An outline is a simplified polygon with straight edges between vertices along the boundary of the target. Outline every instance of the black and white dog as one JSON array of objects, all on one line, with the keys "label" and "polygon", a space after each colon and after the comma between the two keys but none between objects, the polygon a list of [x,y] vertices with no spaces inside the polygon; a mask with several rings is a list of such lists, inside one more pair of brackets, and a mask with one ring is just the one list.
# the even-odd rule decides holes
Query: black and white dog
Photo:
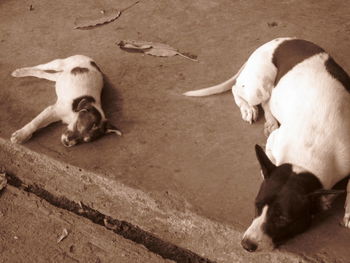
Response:
[{"label": "black and white dog", "polygon": [[[235,76],[221,84],[201,90],[186,92],[186,96],[204,96],[218,93],[231,89],[236,103],[239,107],[244,120],[250,123],[256,120],[258,113],[257,105],[261,104],[264,110],[266,122],[264,131],[268,136],[265,153],[260,146],[256,146],[256,152],[264,180],[255,201],[256,216],[249,228],[244,233],[242,245],[248,251],[271,248],[278,242],[303,231],[309,226],[313,215],[319,210],[328,208],[336,192],[331,190],[336,183],[350,175],[350,79],[347,73],[320,47],[310,42],[294,38],[277,38],[263,45],[254,51],[245,64]],[[343,225],[350,229],[350,181],[348,184]]]},{"label": "black and white dog", "polygon": [[32,134],[37,130],[46,126],[53,122],[62,121],[68,125],[67,130],[61,135],[61,141],[65,147],[70,147],[82,142],[90,142],[107,133],[115,133],[121,136],[121,132],[109,123],[106,119],[101,106],[101,93],[103,86],[103,76],[98,66],[91,58],[81,55],[77,55],[62,59],[57,59],[45,64],[17,69],[11,75],[15,77],[21,77],[32,76],[49,80],[56,82],[55,89],[56,87],[57,100],[54,105],[49,106],[31,121],[22,128],[12,134],[11,139],[12,143],[22,143],[31,138]]}]

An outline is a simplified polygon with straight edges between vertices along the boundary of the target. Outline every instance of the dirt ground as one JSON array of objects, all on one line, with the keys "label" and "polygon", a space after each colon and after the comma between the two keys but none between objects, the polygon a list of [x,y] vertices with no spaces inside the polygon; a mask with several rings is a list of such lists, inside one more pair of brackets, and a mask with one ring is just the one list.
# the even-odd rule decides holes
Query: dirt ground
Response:
[{"label": "dirt ground", "polygon": [[134,243],[116,235],[102,227],[98,227],[88,220],[73,215],[64,210],[55,207],[33,195],[23,192],[9,185],[1,195],[0,220],[0,245],[1,263],[9,262],[13,263],[28,262],[63,262],[67,263],[86,262],[96,263],[107,262],[153,262],[157,263],[166,262],[173,262],[164,259],[159,256],[149,252],[145,247],[135,245]]},{"label": "dirt ground", "polygon": [[[0,137],[4,139],[0,165],[13,173],[56,193],[88,203],[112,216],[130,222],[156,234],[162,238],[213,260],[221,262],[232,262],[233,257],[242,262],[257,262],[264,257],[267,262],[282,262],[273,256],[281,253],[301,255],[303,259],[319,262],[347,262],[350,255],[347,245],[350,241],[350,232],[338,225],[343,215],[343,200],[338,200],[334,208],[319,218],[312,229],[287,243],[275,252],[258,256],[248,255],[239,246],[239,236],[249,224],[253,215],[253,201],[261,181],[253,150],[255,143],[264,144],[263,119],[251,126],[243,122],[230,93],[198,99],[182,97],[183,92],[216,84],[230,77],[256,47],[276,37],[295,36],[316,42],[330,53],[350,73],[349,47],[350,17],[350,5],[347,1],[255,0],[250,1],[180,0],[142,0],[132,8],[127,10],[114,22],[88,30],[73,29],[75,18],[89,16],[113,7],[122,9],[132,4],[132,0],[71,1],[25,0],[19,1],[1,0],[0,5],[0,77],[2,81],[0,92]],[[69,56],[75,54],[84,54],[94,58],[109,80],[103,95],[103,104],[107,117],[123,131],[123,137],[107,136],[95,142],[67,149],[60,144],[59,139],[64,127],[60,124],[51,125],[35,134],[23,147],[7,150],[10,134],[29,121],[44,108],[55,101],[52,82],[32,78],[14,79],[9,75],[15,68],[34,65]],[[133,39],[166,43],[198,57],[198,63],[181,57],[159,58],[120,50],[116,43],[124,39]],[[101,184],[111,184],[117,189],[120,184],[136,191],[127,196],[145,209],[140,212],[136,207],[121,204],[124,194]],[[55,161],[61,163],[62,170],[75,170],[72,174],[66,171],[64,175],[44,165],[45,161],[51,165]],[[38,158],[25,160],[27,151],[38,154]],[[92,183],[78,183],[79,178],[91,178]],[[133,193],[144,193],[148,197],[140,201],[138,195]],[[109,198],[103,196],[103,186],[110,192]],[[179,221],[174,219],[177,215],[185,216]],[[214,227],[206,229],[207,223]],[[87,175],[79,175],[85,170]],[[167,215],[170,210],[175,212]]]}]

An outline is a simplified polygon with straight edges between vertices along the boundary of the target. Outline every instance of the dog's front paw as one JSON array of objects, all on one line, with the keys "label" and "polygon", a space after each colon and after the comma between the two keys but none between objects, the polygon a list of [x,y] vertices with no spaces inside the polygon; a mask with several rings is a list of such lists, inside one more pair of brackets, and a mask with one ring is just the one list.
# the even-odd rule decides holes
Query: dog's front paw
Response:
[{"label": "dog's front paw", "polygon": [[257,120],[258,116],[258,108],[256,106],[242,105],[240,108],[241,113],[242,117],[243,120],[251,124]]},{"label": "dog's front paw", "polygon": [[11,142],[14,143],[19,143],[17,144],[23,143],[31,138],[32,134],[25,131],[24,129],[21,129],[15,132],[11,135]]},{"label": "dog's front paw", "polygon": [[266,121],[264,125],[264,133],[267,138],[274,130],[278,129],[279,126],[277,121],[275,120],[268,120],[270,121]]},{"label": "dog's front paw", "polygon": [[347,228],[350,228],[350,213],[345,213],[343,220],[342,225]]}]

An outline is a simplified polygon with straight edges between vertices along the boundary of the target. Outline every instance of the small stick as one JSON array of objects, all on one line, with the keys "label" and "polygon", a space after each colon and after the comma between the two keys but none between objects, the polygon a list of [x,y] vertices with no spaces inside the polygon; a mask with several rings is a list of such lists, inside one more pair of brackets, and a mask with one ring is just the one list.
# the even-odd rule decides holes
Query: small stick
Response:
[{"label": "small stick", "polygon": [[139,0],[135,2],[129,6],[121,10],[121,14],[122,13],[127,10],[131,8],[140,2]]},{"label": "small stick", "polygon": [[67,229],[65,228],[64,227],[63,232],[59,238],[58,237],[57,243],[59,243],[69,235],[67,234],[69,234]]},{"label": "small stick", "polygon": [[186,58],[193,61],[198,62],[198,60],[185,55],[179,52],[177,52],[178,55],[182,57]]}]

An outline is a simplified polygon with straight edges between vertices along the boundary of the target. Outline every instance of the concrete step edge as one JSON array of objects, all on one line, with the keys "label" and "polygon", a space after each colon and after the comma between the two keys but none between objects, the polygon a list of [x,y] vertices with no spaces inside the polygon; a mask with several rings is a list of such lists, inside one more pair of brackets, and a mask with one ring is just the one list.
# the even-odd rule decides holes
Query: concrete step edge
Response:
[{"label": "concrete step edge", "polygon": [[8,172],[15,175],[26,184],[35,184],[57,196],[63,196],[73,201],[82,203],[111,217],[128,222],[161,238],[166,241],[187,249],[204,257],[219,262],[299,262],[309,262],[313,261],[285,251],[261,252],[257,254],[252,254],[244,251],[240,245],[241,233],[230,226],[213,221],[196,214],[185,203],[183,209],[179,210],[168,204],[155,199],[143,191],[125,185],[119,182],[109,179],[105,176],[65,163],[63,163],[45,155],[32,151],[23,146],[14,144],[0,137],[0,164]]}]

